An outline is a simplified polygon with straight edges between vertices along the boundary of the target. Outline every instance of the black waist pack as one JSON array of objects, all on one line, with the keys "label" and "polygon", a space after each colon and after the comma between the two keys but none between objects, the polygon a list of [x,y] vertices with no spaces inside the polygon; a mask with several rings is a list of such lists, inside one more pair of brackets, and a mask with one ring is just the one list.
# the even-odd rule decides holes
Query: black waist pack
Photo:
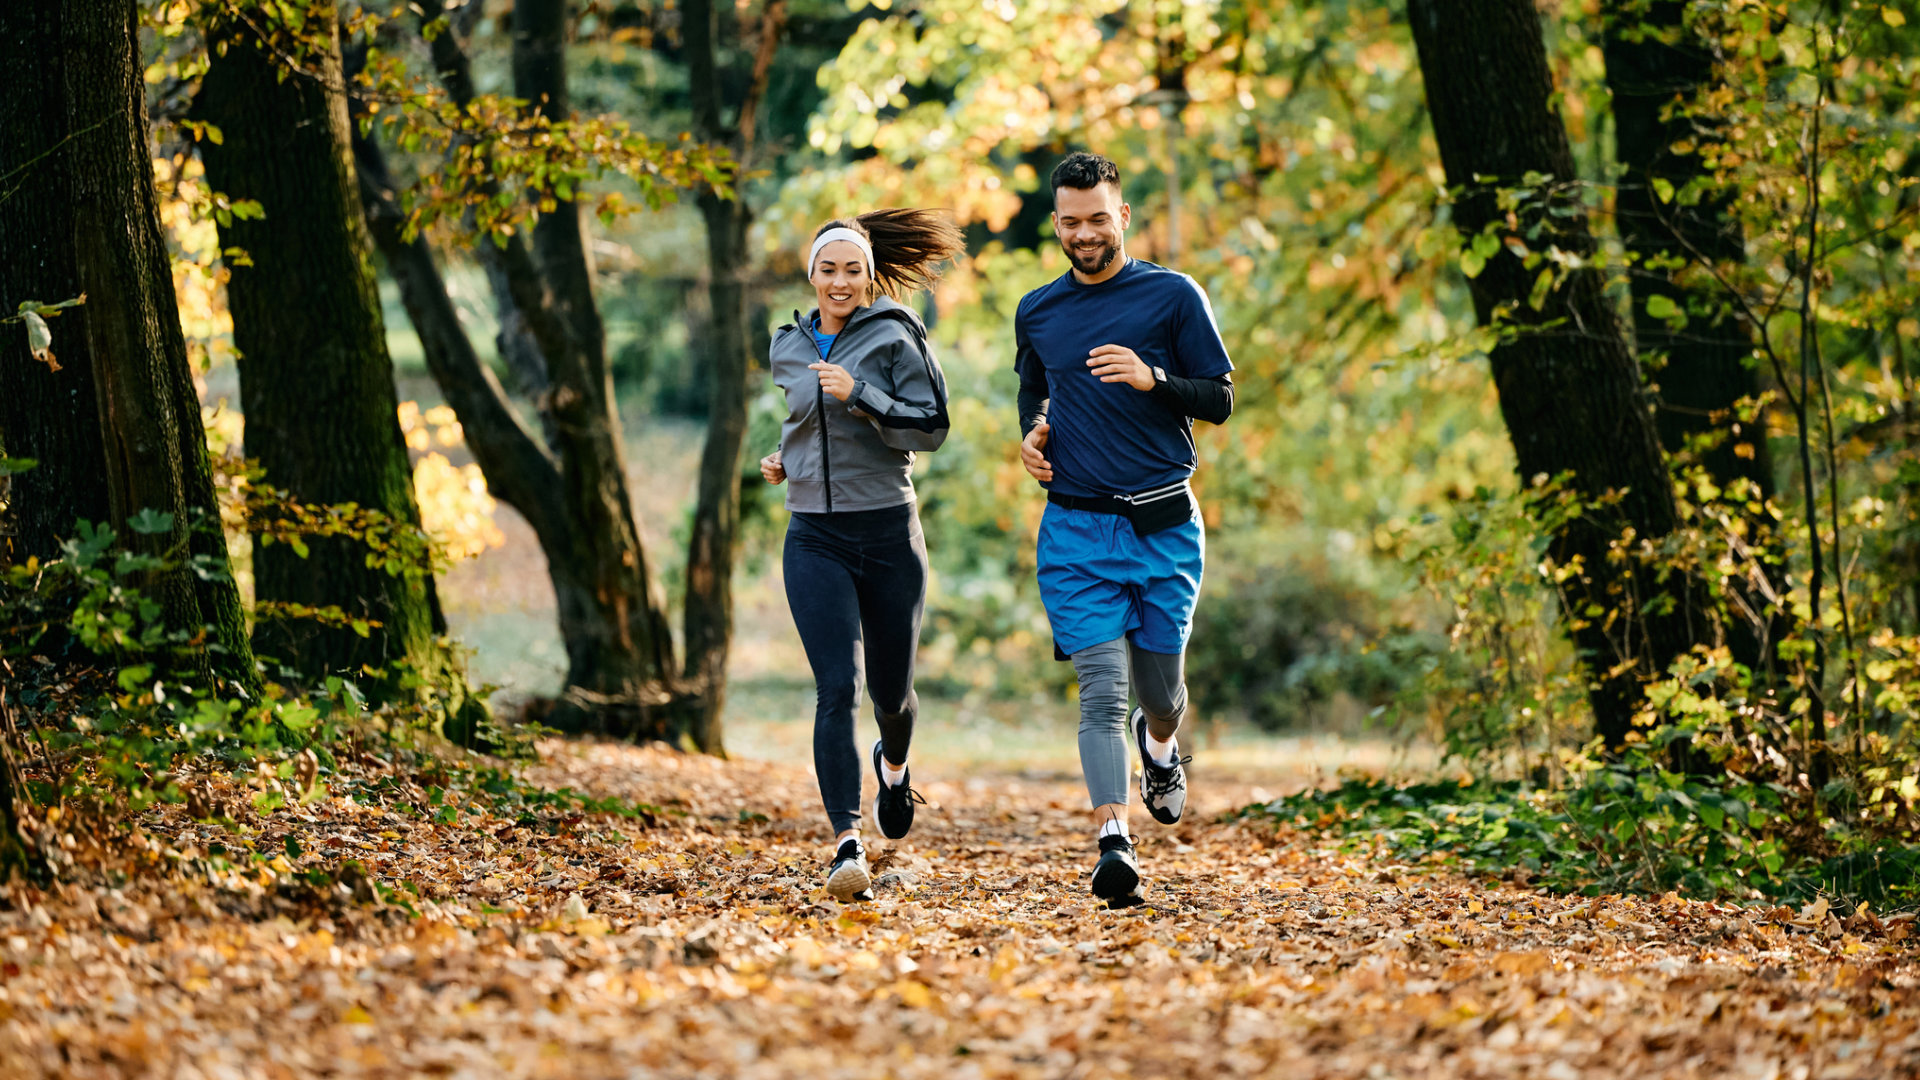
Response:
[{"label": "black waist pack", "polygon": [[1137,536],[1144,536],[1185,523],[1194,515],[1197,505],[1190,487],[1185,480],[1178,483],[1128,496],[1083,497],[1049,493],[1048,502],[1070,509],[1112,514],[1126,518],[1132,526]]}]

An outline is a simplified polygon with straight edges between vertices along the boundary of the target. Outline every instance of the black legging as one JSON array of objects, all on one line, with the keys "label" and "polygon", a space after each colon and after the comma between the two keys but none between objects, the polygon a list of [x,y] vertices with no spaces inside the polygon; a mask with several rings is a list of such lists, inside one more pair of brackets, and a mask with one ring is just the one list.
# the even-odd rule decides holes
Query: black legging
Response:
[{"label": "black legging", "polygon": [[926,590],[927,555],[914,503],[879,510],[791,515],[784,548],[783,567],[788,602],[815,678],[817,698],[814,738],[815,764],[824,805],[836,833],[858,826],[865,756],[856,742],[854,721],[863,673],[874,704],[885,757],[894,764],[906,763],[917,710],[912,678]]}]

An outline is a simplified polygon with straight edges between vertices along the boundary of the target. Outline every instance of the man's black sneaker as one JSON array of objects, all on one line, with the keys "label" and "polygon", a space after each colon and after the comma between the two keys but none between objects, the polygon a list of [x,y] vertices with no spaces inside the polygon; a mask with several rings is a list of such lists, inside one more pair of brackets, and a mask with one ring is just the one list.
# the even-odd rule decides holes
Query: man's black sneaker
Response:
[{"label": "man's black sneaker", "polygon": [[1148,725],[1144,711],[1136,706],[1131,719],[1141,764],[1138,776],[1143,802],[1154,819],[1165,826],[1177,823],[1183,814],[1186,800],[1186,781],[1183,767],[1192,760],[1191,756],[1181,757],[1176,750],[1173,762],[1163,766],[1154,760],[1148,750]]},{"label": "man's black sneaker", "polygon": [[1132,843],[1126,836],[1108,835],[1099,838],[1100,857],[1092,874],[1090,884],[1093,894],[1113,907],[1123,907],[1142,902],[1141,881]]},{"label": "man's black sneaker", "polygon": [[914,818],[914,806],[916,802],[924,804],[926,800],[910,787],[910,771],[903,772],[900,784],[890,785],[885,778],[883,748],[883,741],[876,741],[872,752],[873,762],[879,785],[873,814],[883,835],[890,839],[902,839],[911,829]]},{"label": "man's black sneaker", "polygon": [[871,877],[863,846],[857,837],[850,837],[841,843],[829,868],[826,886],[829,895],[840,902],[874,899],[870,891]]}]

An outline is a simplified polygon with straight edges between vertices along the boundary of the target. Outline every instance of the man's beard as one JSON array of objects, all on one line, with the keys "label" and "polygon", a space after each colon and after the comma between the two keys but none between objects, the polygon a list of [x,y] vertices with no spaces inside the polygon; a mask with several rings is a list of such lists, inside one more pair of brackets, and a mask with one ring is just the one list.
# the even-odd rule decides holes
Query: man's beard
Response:
[{"label": "man's beard", "polygon": [[1093,258],[1085,258],[1063,243],[1063,248],[1066,252],[1074,268],[1082,274],[1090,277],[1095,276],[1105,271],[1120,253],[1120,245],[1116,243],[1104,246],[1096,251]]}]

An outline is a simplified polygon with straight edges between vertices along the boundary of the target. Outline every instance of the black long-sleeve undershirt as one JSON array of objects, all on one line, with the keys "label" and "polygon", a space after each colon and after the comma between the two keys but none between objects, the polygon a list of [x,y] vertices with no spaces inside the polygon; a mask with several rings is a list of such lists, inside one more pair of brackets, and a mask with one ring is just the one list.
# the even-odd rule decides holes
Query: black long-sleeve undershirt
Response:
[{"label": "black long-sleeve undershirt", "polygon": [[1050,399],[1046,391],[1032,389],[1023,381],[1017,395],[1017,406],[1023,440],[1039,423],[1045,421]]},{"label": "black long-sleeve undershirt", "polygon": [[[1234,388],[1230,373],[1211,378],[1190,378],[1172,375],[1149,391],[1157,400],[1177,414],[1220,425],[1230,417],[1234,402]],[[1045,420],[1050,398],[1044,372],[1032,373],[1022,370],[1017,405],[1023,438],[1039,423]]]},{"label": "black long-sleeve undershirt", "polygon": [[1230,416],[1233,408],[1234,390],[1230,373],[1210,378],[1190,378],[1169,374],[1164,382],[1158,383],[1150,393],[1179,414],[1218,425],[1224,423]]}]

